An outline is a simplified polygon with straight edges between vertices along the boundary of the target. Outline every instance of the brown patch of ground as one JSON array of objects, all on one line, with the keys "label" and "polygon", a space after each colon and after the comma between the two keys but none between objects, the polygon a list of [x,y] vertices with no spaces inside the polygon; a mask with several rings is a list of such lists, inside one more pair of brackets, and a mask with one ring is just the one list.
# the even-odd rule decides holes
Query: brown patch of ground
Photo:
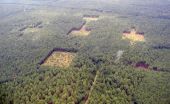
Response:
[{"label": "brown patch of ground", "polygon": [[92,21],[97,21],[99,18],[99,16],[95,15],[84,15],[83,17],[83,21],[84,20],[88,23]]},{"label": "brown patch of ground", "polygon": [[87,36],[91,33],[91,29],[87,29],[87,24],[92,21],[97,21],[99,18],[99,16],[98,16],[85,15],[83,16],[83,20],[85,20],[85,21],[81,27],[79,28],[72,28],[67,34],[67,35],[71,34],[75,36]]},{"label": "brown patch of ground", "polygon": [[46,66],[59,67],[65,67],[63,68],[69,67],[73,60],[75,56],[75,53],[67,52],[53,52],[45,61],[42,65],[42,66]]},{"label": "brown patch of ground", "polygon": [[78,50],[71,48],[72,49],[62,48],[55,48],[49,52],[46,57],[39,62],[39,65],[46,66],[51,66],[62,67],[66,67],[70,66],[71,63],[76,55],[76,52],[78,52]]},{"label": "brown patch of ground", "polygon": [[39,31],[41,29],[37,28],[28,28],[24,30],[24,33],[34,33]]},{"label": "brown patch of ground", "polygon": [[67,34],[67,35],[72,34],[74,36],[88,36],[90,34],[91,30],[92,29],[87,29],[86,26],[87,23],[85,21],[85,24],[84,22],[80,28],[72,28]]},{"label": "brown patch of ground", "polygon": [[144,34],[145,33],[141,33],[137,32],[135,28],[132,28],[131,31],[124,31],[123,34],[122,39],[126,39],[130,40],[131,45],[132,45],[136,42],[144,42],[145,41]]},{"label": "brown patch of ground", "polygon": [[85,25],[83,26],[78,30],[74,30],[70,33],[73,34],[75,36],[88,36],[89,35],[91,31],[85,28],[87,27]]}]

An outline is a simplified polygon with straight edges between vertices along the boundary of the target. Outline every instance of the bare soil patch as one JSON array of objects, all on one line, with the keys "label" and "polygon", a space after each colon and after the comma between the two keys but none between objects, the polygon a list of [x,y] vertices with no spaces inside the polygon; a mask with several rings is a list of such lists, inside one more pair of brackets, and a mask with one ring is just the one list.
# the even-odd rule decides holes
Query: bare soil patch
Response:
[{"label": "bare soil patch", "polygon": [[83,20],[85,20],[85,22],[78,28],[72,28],[67,34],[67,35],[72,34],[74,36],[87,36],[91,33],[91,29],[87,28],[87,24],[92,21],[97,21],[99,18],[99,16],[95,15],[85,15],[83,16]]},{"label": "bare soil patch", "polygon": [[72,62],[76,55],[76,53],[77,51],[72,49],[68,49],[56,48],[57,49],[53,49],[46,57],[46,58],[42,60],[39,64],[43,66],[57,67],[66,68],[70,66]]},{"label": "bare soil patch", "polygon": [[84,20],[88,23],[92,21],[96,21],[100,18],[99,17],[98,15],[84,15],[83,17],[83,21]]},{"label": "bare soil patch", "polygon": [[122,39],[126,39],[130,40],[131,45],[132,45],[136,42],[144,42],[145,41],[144,34],[143,32],[137,32],[135,28],[134,27],[130,30],[132,31],[124,31],[123,34]]},{"label": "bare soil patch", "polygon": [[81,27],[77,28],[72,28],[67,34],[67,35],[72,34],[74,36],[88,36],[90,34],[91,30],[92,29],[87,29],[86,26],[86,22],[84,23],[83,24]]}]

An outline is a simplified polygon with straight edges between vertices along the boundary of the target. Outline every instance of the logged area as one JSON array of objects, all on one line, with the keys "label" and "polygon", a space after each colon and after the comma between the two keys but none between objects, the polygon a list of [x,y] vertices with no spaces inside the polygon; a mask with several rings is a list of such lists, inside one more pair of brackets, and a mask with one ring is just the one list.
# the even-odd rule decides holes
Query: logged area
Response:
[{"label": "logged area", "polygon": [[91,15],[93,16],[89,15],[84,15],[83,17],[83,21],[84,19],[85,21],[82,25],[81,27],[77,28],[72,28],[67,34],[67,35],[71,34],[75,36],[88,36],[90,34],[91,30],[90,28],[87,28],[87,26],[90,22],[95,21],[97,21],[99,18],[99,16],[95,16]]},{"label": "logged area", "polygon": [[55,52],[41,65],[45,66],[49,66],[64,67],[69,67],[69,66],[71,63],[74,57],[74,55],[70,53],[64,52]]},{"label": "logged area", "polygon": [[124,31],[123,34],[122,39],[129,39],[131,44],[133,44],[135,42],[141,42],[139,41],[144,42],[145,41],[144,37],[144,33],[139,33],[135,31],[137,30],[133,27],[131,31]]},{"label": "logged area", "polygon": [[0,104],[170,104],[170,46],[170,1],[168,0],[144,0],[0,0],[0,85]]},{"label": "logged area", "polygon": [[76,54],[74,50],[64,49],[61,48],[59,49],[60,48],[56,49],[58,48],[54,49],[47,55],[45,59],[43,59],[40,63],[40,65],[45,66],[58,67],[65,68],[69,67],[76,55]]},{"label": "logged area", "polygon": [[73,34],[75,36],[88,36],[90,34],[91,30],[86,28],[86,23],[85,23],[79,28],[72,28],[68,34]]}]

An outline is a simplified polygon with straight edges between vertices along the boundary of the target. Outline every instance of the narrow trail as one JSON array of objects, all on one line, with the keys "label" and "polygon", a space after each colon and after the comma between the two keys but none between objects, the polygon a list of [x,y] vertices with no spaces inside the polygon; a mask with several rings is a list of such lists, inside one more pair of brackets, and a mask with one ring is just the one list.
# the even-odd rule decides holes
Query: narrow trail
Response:
[{"label": "narrow trail", "polygon": [[92,85],[88,94],[88,97],[85,103],[86,104],[90,103],[89,102],[89,98],[91,95],[95,85],[96,85],[96,83],[99,73],[99,71],[97,71]]},{"label": "narrow trail", "polygon": [[[100,73],[101,72],[97,71],[93,81],[93,83],[88,94],[87,100],[86,100],[84,104],[88,104],[89,103],[89,99],[91,95],[95,85],[96,85],[96,83],[98,76]],[[125,52],[123,50],[119,50],[117,53],[117,55],[115,61],[116,62],[118,62],[123,54]]]}]

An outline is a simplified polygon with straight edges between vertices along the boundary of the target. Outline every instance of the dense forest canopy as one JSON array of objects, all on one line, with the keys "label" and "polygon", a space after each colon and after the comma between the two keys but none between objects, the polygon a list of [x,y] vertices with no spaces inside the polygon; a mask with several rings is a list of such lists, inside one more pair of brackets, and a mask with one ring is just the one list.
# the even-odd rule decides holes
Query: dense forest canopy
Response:
[{"label": "dense forest canopy", "polygon": [[[169,84],[170,75],[170,0],[84,0],[1,0],[0,3],[0,84],[0,104],[170,104],[170,82]],[[73,35],[72,30],[78,31],[80,35]],[[88,35],[82,35],[82,33],[88,31]],[[48,61],[48,65],[42,65],[46,62]],[[53,53],[58,53],[54,55]]]}]

